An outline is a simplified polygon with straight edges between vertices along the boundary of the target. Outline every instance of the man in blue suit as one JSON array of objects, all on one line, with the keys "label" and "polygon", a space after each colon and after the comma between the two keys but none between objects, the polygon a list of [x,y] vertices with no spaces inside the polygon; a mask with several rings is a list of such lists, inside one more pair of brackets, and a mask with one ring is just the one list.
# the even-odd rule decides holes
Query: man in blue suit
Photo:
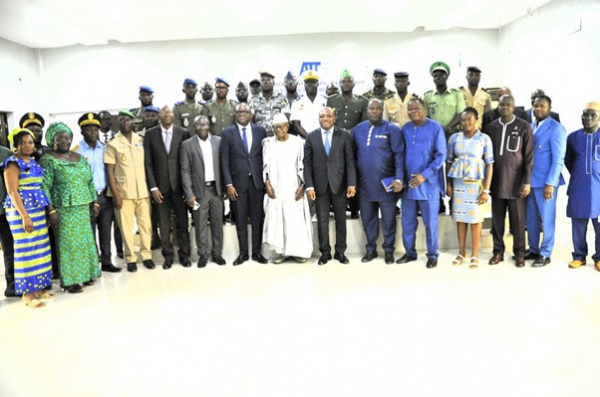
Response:
[{"label": "man in blue suit", "polygon": [[252,234],[252,259],[260,263],[266,264],[267,260],[261,253],[263,223],[264,219],[263,202],[265,191],[265,187],[262,176],[263,163],[262,150],[262,141],[266,136],[266,129],[250,122],[252,116],[249,105],[245,103],[236,105],[236,124],[225,128],[222,133],[220,151],[222,174],[222,179],[236,217],[236,229],[239,247],[239,255],[233,262],[234,266],[240,265],[249,259],[248,245],[247,218],[250,214]]},{"label": "man in blue suit", "polygon": [[[529,249],[525,259],[534,259],[533,267],[541,267],[550,263],[554,242],[557,190],[559,186],[565,184],[561,171],[563,167],[566,149],[566,140],[567,134],[565,128],[558,122],[550,117],[551,99],[545,95],[540,95],[535,99],[533,111],[536,121],[531,124],[534,140],[534,158],[531,182],[531,193],[528,198],[526,212],[526,223],[528,234],[528,241]],[[543,238],[540,245],[540,232],[543,232]]]}]

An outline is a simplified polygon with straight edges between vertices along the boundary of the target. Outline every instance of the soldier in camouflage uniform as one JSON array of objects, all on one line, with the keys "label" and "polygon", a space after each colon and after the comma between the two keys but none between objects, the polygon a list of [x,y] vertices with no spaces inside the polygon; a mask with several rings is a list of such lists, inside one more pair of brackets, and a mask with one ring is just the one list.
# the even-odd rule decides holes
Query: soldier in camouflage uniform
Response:
[{"label": "soldier in camouflage uniform", "polygon": [[362,94],[363,98],[364,97],[369,101],[374,98],[381,99],[379,100],[384,101],[394,96],[394,92],[386,88],[385,85],[387,78],[387,73],[382,69],[376,68],[378,69],[374,69],[373,76],[372,80],[374,85],[373,89]]},{"label": "soldier in camouflage uniform", "polygon": [[283,113],[288,111],[288,102],[284,95],[274,93],[273,89],[274,85],[274,75],[268,71],[260,70],[261,84],[260,82],[261,91],[259,95],[251,99],[249,104],[254,114],[254,119],[255,123],[265,128],[270,137],[273,133],[273,128],[272,124],[273,116],[278,113]]},{"label": "soldier in camouflage uniform", "polygon": [[235,124],[235,109],[237,102],[227,99],[229,84],[228,82],[221,78],[217,77],[215,83],[216,99],[206,103],[203,108],[201,114],[209,118],[211,135],[220,136],[223,129],[231,125]]},{"label": "soldier in camouflage uniform", "polygon": [[195,135],[194,121],[195,117],[201,114],[203,107],[200,102],[196,102],[195,96],[196,96],[198,90],[196,81],[192,79],[188,78],[184,80],[182,92],[184,93],[186,97],[184,101],[180,101],[175,104],[173,110],[174,120],[174,124],[187,129],[191,136]]}]

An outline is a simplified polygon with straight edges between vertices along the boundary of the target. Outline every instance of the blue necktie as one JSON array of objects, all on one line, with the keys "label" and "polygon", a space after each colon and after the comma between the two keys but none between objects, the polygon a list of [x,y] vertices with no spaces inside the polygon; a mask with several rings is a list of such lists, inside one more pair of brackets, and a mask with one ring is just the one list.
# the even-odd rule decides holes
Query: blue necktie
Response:
[{"label": "blue necktie", "polygon": [[246,149],[249,154],[249,150],[247,138],[246,132],[246,128],[244,127],[242,128],[243,136],[243,141]]},{"label": "blue necktie", "polygon": [[327,130],[325,132],[325,143],[324,145],[327,156],[329,156],[330,150],[329,134],[330,132],[331,131]]}]

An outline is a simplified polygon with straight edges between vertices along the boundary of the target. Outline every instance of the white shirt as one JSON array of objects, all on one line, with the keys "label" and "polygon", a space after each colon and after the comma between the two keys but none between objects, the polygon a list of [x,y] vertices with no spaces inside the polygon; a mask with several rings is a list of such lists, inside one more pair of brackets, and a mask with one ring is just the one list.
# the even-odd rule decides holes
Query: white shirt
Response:
[{"label": "white shirt", "polygon": [[165,143],[165,147],[168,153],[170,151],[170,147],[168,147],[166,146],[167,138],[167,132],[170,136],[170,142],[172,141],[173,133],[173,127],[171,126],[168,130],[163,127],[161,123],[161,129],[162,133],[163,143]]},{"label": "white shirt", "polygon": [[215,175],[213,161],[213,157],[211,139],[210,133],[205,141],[196,136],[203,156],[205,182],[211,182],[215,181]]},{"label": "white shirt", "polygon": [[292,121],[299,120],[301,125],[307,133],[309,133],[319,128],[319,112],[326,106],[327,98],[318,94],[312,102],[309,97],[305,95],[293,103],[290,120]]},{"label": "white shirt", "polygon": [[243,125],[237,124],[237,125],[239,129],[240,136],[242,139],[242,143],[243,141],[243,130],[241,129],[245,128],[246,130],[246,138],[248,146],[247,150],[249,152],[252,146],[252,133],[251,124],[249,123],[245,126],[241,126]]}]

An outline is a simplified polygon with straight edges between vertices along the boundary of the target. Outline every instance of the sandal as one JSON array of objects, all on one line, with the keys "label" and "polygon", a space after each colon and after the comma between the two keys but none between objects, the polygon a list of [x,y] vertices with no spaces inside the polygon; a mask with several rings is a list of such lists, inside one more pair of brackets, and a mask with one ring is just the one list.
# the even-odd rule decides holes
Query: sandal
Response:
[{"label": "sandal", "polygon": [[22,300],[27,306],[34,308],[38,308],[46,306],[45,305],[42,301],[36,298],[34,293],[32,297],[32,295],[24,294],[23,293]]},{"label": "sandal", "polygon": [[458,255],[452,262],[453,267],[454,266],[457,266],[462,264],[464,260],[464,257],[462,255]]},{"label": "sandal", "polygon": [[49,299],[54,298],[54,294],[48,292],[43,290],[42,290],[34,292],[34,296],[38,299]]},{"label": "sandal", "polygon": [[469,268],[472,269],[478,268],[479,262],[478,258],[476,257],[471,257],[470,262]]}]

